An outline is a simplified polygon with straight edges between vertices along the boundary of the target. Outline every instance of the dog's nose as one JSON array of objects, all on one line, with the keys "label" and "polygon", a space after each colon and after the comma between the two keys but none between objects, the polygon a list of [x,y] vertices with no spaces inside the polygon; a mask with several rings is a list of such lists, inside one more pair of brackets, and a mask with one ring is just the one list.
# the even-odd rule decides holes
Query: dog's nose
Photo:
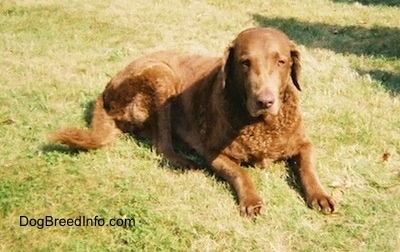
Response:
[{"label": "dog's nose", "polygon": [[257,96],[257,105],[261,108],[269,108],[273,105],[275,101],[275,97],[270,93],[262,93]]}]

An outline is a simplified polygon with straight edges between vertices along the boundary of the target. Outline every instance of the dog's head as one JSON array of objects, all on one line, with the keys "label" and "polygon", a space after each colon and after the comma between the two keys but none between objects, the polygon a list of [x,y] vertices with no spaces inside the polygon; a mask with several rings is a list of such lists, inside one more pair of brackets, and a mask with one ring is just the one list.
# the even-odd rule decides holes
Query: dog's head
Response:
[{"label": "dog's head", "polygon": [[270,28],[250,28],[240,33],[236,39],[229,45],[224,55],[222,72],[225,74],[225,81],[235,86],[236,89],[243,94],[248,112],[251,116],[256,117],[268,113],[272,115],[277,115],[281,105],[280,94],[286,89],[287,85],[293,85],[300,91],[301,89],[298,80],[300,69],[300,54],[295,45],[283,32]]}]

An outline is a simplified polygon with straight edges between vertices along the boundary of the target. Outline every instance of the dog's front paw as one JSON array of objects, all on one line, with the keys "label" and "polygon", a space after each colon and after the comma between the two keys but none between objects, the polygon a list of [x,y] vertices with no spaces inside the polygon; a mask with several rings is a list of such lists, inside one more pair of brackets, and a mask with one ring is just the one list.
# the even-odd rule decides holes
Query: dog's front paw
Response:
[{"label": "dog's front paw", "polygon": [[257,195],[254,195],[247,197],[241,201],[239,205],[240,207],[240,215],[245,217],[249,217],[251,218],[261,214],[264,212],[264,205],[262,199]]},{"label": "dog's front paw", "polygon": [[338,205],[332,197],[327,194],[328,193],[322,192],[324,193],[318,193],[311,195],[307,197],[307,202],[309,206],[310,207],[319,211],[325,214],[329,214],[334,213],[337,211]]}]

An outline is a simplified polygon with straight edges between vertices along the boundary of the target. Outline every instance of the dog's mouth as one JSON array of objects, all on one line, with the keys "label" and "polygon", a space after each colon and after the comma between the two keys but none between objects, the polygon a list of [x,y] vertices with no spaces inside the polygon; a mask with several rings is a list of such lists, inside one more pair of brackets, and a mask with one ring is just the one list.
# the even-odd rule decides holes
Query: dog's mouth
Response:
[{"label": "dog's mouth", "polygon": [[272,108],[260,109],[256,110],[248,109],[249,113],[252,117],[258,117],[262,115],[266,115],[269,114],[274,116],[278,115],[279,111],[279,107],[277,106]]}]

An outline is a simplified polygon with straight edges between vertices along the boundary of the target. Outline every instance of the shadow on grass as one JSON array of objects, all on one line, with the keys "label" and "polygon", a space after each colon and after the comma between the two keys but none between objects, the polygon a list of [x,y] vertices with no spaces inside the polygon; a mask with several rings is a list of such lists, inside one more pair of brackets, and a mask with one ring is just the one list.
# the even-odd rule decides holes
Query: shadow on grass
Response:
[{"label": "shadow on grass", "polygon": [[369,74],[368,75],[372,76],[370,77],[380,82],[386,90],[393,94],[393,95],[400,94],[400,74],[390,73],[386,71],[378,70],[368,70],[358,69],[357,72],[361,75]]},{"label": "shadow on grass", "polygon": [[92,124],[91,123],[93,112],[94,107],[96,100],[92,100],[92,101],[87,102],[85,106],[83,107],[85,107],[83,116],[86,123],[87,128],[88,127]]},{"label": "shadow on grass", "polygon": [[48,143],[50,144],[45,144],[41,146],[41,150],[45,153],[56,152],[58,152],[70,155],[78,155],[81,151],[67,146],[55,143]]},{"label": "shadow on grass", "polygon": [[334,25],[323,23],[314,23],[304,22],[291,18],[286,19],[282,18],[270,18],[256,14],[252,16],[258,24],[265,27],[270,26],[283,30],[288,36],[298,43],[309,47],[329,49],[338,53],[347,54],[363,55],[384,56],[390,58],[399,58],[400,56],[400,42],[400,29],[378,26],[370,28],[366,28],[358,26],[346,26]]},{"label": "shadow on grass", "polygon": [[306,202],[305,194],[300,182],[300,179],[298,171],[298,167],[296,163],[292,160],[291,159],[284,161],[285,163],[285,167],[287,174],[286,178],[286,182],[290,188],[297,192],[302,198],[305,204],[307,204]]},{"label": "shadow on grass", "polygon": [[[297,43],[313,48],[325,48],[344,55],[353,54],[358,56],[367,55],[365,56],[383,57],[397,61],[400,57],[400,29],[377,26],[370,28],[366,28],[358,26],[344,26],[321,23],[312,23],[299,21],[293,18],[283,19],[285,18],[270,18],[254,13],[253,18],[261,27],[274,27],[282,30],[292,39]],[[360,70],[359,73],[369,74],[373,78],[380,82],[388,91],[394,94],[399,94],[400,84],[399,79],[399,75],[393,73],[380,70],[374,70],[369,72]]]},{"label": "shadow on grass", "polygon": [[400,1],[398,0],[332,0],[333,2],[337,2],[350,4],[359,3],[363,5],[379,5],[396,6],[400,6]]}]

